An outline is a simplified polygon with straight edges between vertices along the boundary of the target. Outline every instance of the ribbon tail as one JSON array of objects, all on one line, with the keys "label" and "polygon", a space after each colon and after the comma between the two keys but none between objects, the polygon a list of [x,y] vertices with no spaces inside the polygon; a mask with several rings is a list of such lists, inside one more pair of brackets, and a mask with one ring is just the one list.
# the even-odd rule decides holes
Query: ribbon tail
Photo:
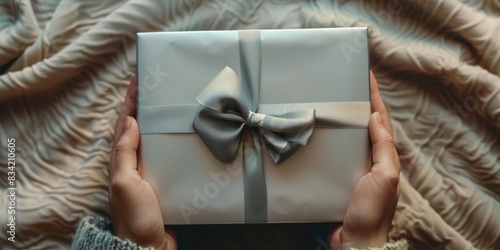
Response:
[{"label": "ribbon tail", "polygon": [[268,151],[271,157],[276,164],[278,164],[284,161],[290,157],[297,151],[298,151],[301,146],[300,144],[294,143],[289,143],[283,150],[279,151],[278,151],[272,147],[268,147]]},{"label": "ribbon tail", "polygon": [[254,131],[246,130],[244,134],[242,150],[243,150],[243,159],[244,197],[245,221],[247,223],[267,223],[268,221],[267,190],[263,164],[262,154],[259,137]]}]

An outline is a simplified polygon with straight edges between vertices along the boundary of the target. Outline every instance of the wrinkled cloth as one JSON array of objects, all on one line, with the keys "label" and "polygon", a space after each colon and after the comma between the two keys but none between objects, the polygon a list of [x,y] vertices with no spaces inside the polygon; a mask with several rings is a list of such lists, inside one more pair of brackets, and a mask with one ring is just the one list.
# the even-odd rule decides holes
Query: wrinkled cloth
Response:
[{"label": "wrinkled cloth", "polygon": [[[8,242],[6,234],[0,234],[0,245],[15,248],[67,249],[79,219],[90,214],[109,216],[107,166],[111,152],[113,128],[131,77],[135,72],[135,32],[263,28],[301,28],[369,26],[371,67],[378,79],[380,90],[391,116],[395,141],[402,164],[401,193],[391,233],[440,249],[493,249],[500,244],[500,140],[500,2],[487,0],[468,1],[450,0],[424,1],[379,0],[369,1],[194,0],[141,1],[12,0],[0,2],[0,149],[7,149],[7,138],[16,138],[16,216],[16,243]],[[7,204],[7,168],[0,168],[0,204]],[[8,210],[1,208],[0,225],[5,229]],[[7,166],[6,150],[0,154],[0,166]],[[356,53],[356,40],[348,51]]]}]

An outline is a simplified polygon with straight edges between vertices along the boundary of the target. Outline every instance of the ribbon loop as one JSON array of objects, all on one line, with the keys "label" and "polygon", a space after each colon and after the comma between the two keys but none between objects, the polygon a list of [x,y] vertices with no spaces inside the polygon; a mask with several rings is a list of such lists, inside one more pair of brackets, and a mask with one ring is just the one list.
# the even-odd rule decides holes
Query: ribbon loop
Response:
[{"label": "ribbon loop", "polygon": [[224,162],[232,162],[236,157],[241,140],[244,126],[256,128],[259,132],[259,136],[268,146],[268,150],[276,164],[281,162],[291,156],[302,145],[306,145],[313,132],[315,119],[315,109],[294,111],[278,116],[274,116],[258,113],[251,109],[249,103],[254,103],[259,100],[248,100],[253,97],[244,94],[244,87],[234,71],[230,67],[225,67],[206,87],[197,98],[200,104],[193,123],[193,128],[216,158]]}]

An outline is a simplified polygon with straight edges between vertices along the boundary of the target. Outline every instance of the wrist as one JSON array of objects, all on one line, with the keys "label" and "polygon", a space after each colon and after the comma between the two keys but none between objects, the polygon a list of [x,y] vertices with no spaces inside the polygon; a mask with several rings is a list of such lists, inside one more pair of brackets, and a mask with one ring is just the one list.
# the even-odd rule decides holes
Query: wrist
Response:
[{"label": "wrist", "polygon": [[154,249],[159,250],[166,250],[170,249],[168,247],[168,242],[165,238],[160,244],[159,246],[154,246]]},{"label": "wrist", "polygon": [[154,249],[169,250],[176,250],[177,248],[176,240],[175,238],[175,234],[170,231],[166,231],[165,234],[163,241],[159,247],[158,247]]},{"label": "wrist", "polygon": [[387,242],[387,234],[382,233],[378,233],[371,235],[366,235],[358,236],[360,235],[353,236],[343,230],[340,233],[341,249],[362,249],[372,247],[383,247]]},{"label": "wrist", "polygon": [[175,241],[170,240],[168,236],[168,234],[166,234],[162,241],[146,244],[145,243],[143,247],[152,247],[156,250],[172,250],[176,249],[174,242]]}]

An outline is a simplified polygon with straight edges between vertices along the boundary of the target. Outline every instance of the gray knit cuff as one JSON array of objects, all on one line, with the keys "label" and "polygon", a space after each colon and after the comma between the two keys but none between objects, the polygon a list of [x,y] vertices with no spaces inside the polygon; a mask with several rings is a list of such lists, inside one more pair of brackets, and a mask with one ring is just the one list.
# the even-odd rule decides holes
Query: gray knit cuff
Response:
[{"label": "gray knit cuff", "polygon": [[80,221],[71,247],[72,250],[83,250],[87,249],[98,250],[135,250],[154,249],[152,248],[145,248],[141,247],[127,239],[125,240],[119,238],[112,233],[112,224],[108,221],[99,217],[87,216]]},{"label": "gray knit cuff", "polygon": [[388,242],[381,247],[370,247],[361,249],[355,248],[351,248],[348,250],[407,250],[409,246],[407,240],[403,238],[399,239],[400,240],[389,239],[389,242]]}]

